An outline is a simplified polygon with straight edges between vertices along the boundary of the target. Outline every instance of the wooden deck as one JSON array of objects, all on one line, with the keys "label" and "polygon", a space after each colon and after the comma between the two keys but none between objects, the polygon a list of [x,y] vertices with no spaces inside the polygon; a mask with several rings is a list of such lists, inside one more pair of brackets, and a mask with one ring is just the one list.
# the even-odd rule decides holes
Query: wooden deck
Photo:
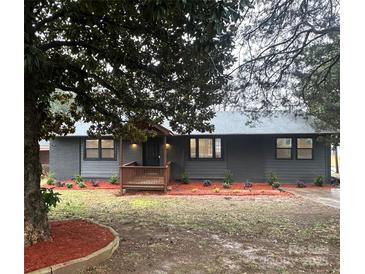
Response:
[{"label": "wooden deck", "polygon": [[122,192],[125,190],[161,190],[166,191],[167,185],[170,179],[170,162],[165,166],[138,166],[136,162],[132,162],[124,165],[120,167],[121,171],[120,181]]}]

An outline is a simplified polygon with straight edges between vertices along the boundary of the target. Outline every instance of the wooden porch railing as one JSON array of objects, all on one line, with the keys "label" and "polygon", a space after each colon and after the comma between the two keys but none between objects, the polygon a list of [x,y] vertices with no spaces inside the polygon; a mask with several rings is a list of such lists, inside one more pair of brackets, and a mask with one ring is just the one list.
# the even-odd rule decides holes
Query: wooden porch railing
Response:
[{"label": "wooden porch railing", "polygon": [[120,181],[121,189],[155,190],[167,190],[167,185],[170,180],[170,168],[171,162],[169,162],[164,166],[140,166],[135,162],[130,162],[120,167]]}]

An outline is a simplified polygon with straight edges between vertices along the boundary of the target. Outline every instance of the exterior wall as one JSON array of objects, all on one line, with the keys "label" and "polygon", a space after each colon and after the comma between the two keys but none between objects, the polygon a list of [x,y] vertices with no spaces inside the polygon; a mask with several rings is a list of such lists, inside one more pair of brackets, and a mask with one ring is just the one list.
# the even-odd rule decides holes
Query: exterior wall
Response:
[{"label": "exterior wall", "polygon": [[56,179],[61,180],[69,179],[80,173],[80,142],[79,138],[73,137],[61,137],[50,141],[50,171],[54,173]]},{"label": "exterior wall", "polygon": [[[191,179],[223,179],[225,170],[230,170],[233,174],[235,181],[244,181],[249,180],[255,182],[263,182],[267,180],[271,172],[277,175],[280,182],[291,182],[295,183],[298,179],[308,182],[313,182],[316,177],[322,175],[328,182],[330,178],[330,147],[315,140],[315,135],[286,135],[281,137],[289,137],[293,138],[292,160],[278,160],[275,156],[275,144],[276,138],[282,136],[266,135],[228,135],[222,136],[223,154],[223,160],[190,160],[188,157],[189,149],[188,145],[189,136],[182,136],[170,137],[168,141],[171,145],[168,155],[168,159],[172,162],[172,170],[171,174],[173,179],[179,179],[184,169]],[[313,160],[296,160],[296,137],[314,137]]]},{"label": "exterior wall", "polygon": [[[314,140],[313,160],[296,160],[295,137],[316,137],[312,135],[282,135],[282,137],[293,137],[294,141],[292,150],[293,160],[275,160],[275,138],[280,136],[268,135],[255,136],[249,135],[228,135],[224,136],[216,136],[222,138],[222,144],[223,160],[196,160],[189,159],[189,136],[168,136],[167,141],[170,146],[167,153],[168,159],[171,163],[171,179],[180,179],[182,171],[186,171],[191,179],[223,179],[226,170],[232,171],[235,181],[242,181],[249,180],[255,182],[262,182],[266,181],[271,172],[277,175],[280,182],[295,182],[299,179],[310,183],[319,175],[323,175],[328,182],[330,178],[330,147]],[[50,143],[50,170],[55,173],[55,177],[60,180],[69,179],[80,173],[84,178],[108,178],[114,173],[119,174],[119,142],[116,141],[117,160],[111,161],[87,161],[83,160],[84,138],[70,137],[58,137]],[[142,165],[142,144],[132,144],[128,141],[123,141],[123,163],[135,161]]]},{"label": "exterior wall", "polygon": [[112,173],[113,174],[119,175],[119,142],[115,140],[116,152],[117,156],[115,160],[84,160],[84,140],[87,138],[80,138],[81,144],[80,156],[81,158],[81,175],[83,178],[96,179],[105,179],[111,177]]},{"label": "exterior wall", "polygon": [[[116,149],[116,160],[90,161],[84,160],[84,143],[85,137],[57,137],[55,140],[51,141],[50,152],[50,170],[55,173],[55,178],[59,180],[64,180],[73,178],[76,175],[81,174],[82,177],[90,179],[105,179],[110,177],[113,173],[119,175],[119,141],[115,141]],[[125,140],[123,143],[123,163],[126,163],[137,160],[138,164],[142,164],[142,144],[132,145],[130,141]]]}]

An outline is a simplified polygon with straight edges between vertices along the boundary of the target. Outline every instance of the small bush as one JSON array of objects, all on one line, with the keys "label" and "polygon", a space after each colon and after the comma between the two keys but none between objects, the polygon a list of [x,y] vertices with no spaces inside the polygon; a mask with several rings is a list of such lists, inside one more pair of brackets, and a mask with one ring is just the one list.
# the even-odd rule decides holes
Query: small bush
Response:
[{"label": "small bush", "polygon": [[278,181],[278,178],[275,174],[271,173],[269,178],[268,179],[268,184],[272,185],[273,183]]},{"label": "small bush", "polygon": [[223,183],[227,185],[231,185],[234,181],[232,172],[228,170],[227,170],[224,175]]},{"label": "small bush", "polygon": [[198,190],[199,189],[196,188],[192,189],[192,193],[193,191],[194,193],[198,191]]},{"label": "small bush", "polygon": [[57,187],[64,187],[65,185],[65,183],[61,181],[57,181],[56,184]]},{"label": "small bush", "polygon": [[184,171],[181,175],[181,182],[185,184],[188,184],[189,183],[189,179],[188,174]]},{"label": "small bush", "polygon": [[54,173],[50,172],[49,172],[46,177],[47,178],[46,181],[47,185],[54,185],[55,181],[54,177]]},{"label": "small bush", "polygon": [[76,175],[74,181],[75,179],[75,182],[79,184],[80,183],[84,181],[81,175]]},{"label": "small bush", "polygon": [[211,181],[209,180],[204,180],[203,182],[203,186],[206,187],[210,186],[211,185]]},{"label": "small bush", "polygon": [[78,185],[80,188],[85,188],[86,186],[83,182],[79,182]]},{"label": "small bush", "polygon": [[245,180],[247,181],[244,183],[244,189],[249,188],[249,189],[253,187],[252,181],[251,183],[249,180]]},{"label": "small bush", "polygon": [[223,183],[223,188],[226,188],[227,189],[231,187],[231,184],[227,183]]},{"label": "small bush", "polygon": [[109,180],[110,183],[113,184],[117,184],[119,180],[119,177],[115,174],[113,173]]},{"label": "small bush", "polygon": [[68,183],[67,182],[66,187],[70,189],[71,188],[73,188],[73,184],[72,183]]},{"label": "small bush", "polygon": [[323,177],[321,176],[317,176],[317,178],[315,180],[315,185],[321,187],[323,186],[324,180],[323,182]]},{"label": "small bush", "polygon": [[219,188],[215,188],[213,191],[213,192],[218,193],[220,192],[220,189]]},{"label": "small bush", "polygon": [[304,182],[300,180],[297,180],[297,187],[300,188],[304,188],[305,186]]},{"label": "small bush", "polygon": [[46,210],[48,213],[51,207],[56,207],[59,202],[60,202],[60,198],[58,197],[62,194],[55,192],[53,192],[53,189],[40,188],[42,200],[44,203],[46,207]]},{"label": "small bush", "polygon": [[93,187],[98,187],[99,186],[99,182],[95,180],[96,181],[92,180],[91,183]]},{"label": "small bush", "polygon": [[272,188],[274,189],[278,189],[280,187],[280,183],[276,181],[272,183]]}]

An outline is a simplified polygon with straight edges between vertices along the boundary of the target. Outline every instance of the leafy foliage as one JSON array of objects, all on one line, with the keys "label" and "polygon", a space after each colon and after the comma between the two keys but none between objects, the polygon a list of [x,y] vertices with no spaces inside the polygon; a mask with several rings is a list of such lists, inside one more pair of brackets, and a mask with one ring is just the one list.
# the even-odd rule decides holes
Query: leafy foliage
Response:
[{"label": "leafy foliage", "polygon": [[273,189],[278,189],[280,187],[280,183],[276,181],[271,184]]},{"label": "leafy foliage", "polygon": [[220,188],[215,188],[214,187],[213,192],[218,193],[220,192]]},{"label": "leafy foliage", "polygon": [[41,76],[32,78],[35,95],[38,109],[41,113],[41,137],[48,138],[55,135],[74,131],[74,122],[81,119],[95,124],[90,128],[90,133],[97,134],[111,133],[116,136],[128,135],[135,140],[145,140],[147,134],[153,134],[149,129],[149,125],[159,123],[167,117],[173,129],[179,132],[190,132],[194,129],[205,131],[213,129],[206,121],[214,116],[212,105],[220,103],[222,96],[221,88],[227,79],[224,74],[234,60],[231,52],[233,48],[233,38],[237,29],[236,22],[247,7],[247,1],[142,1],[57,1],[48,2],[26,1],[25,10],[25,70],[27,74]]},{"label": "leafy foliage", "polygon": [[110,183],[113,184],[117,184],[119,180],[119,178],[116,174],[112,174],[112,175],[109,180]]},{"label": "leafy foliage", "polygon": [[98,187],[99,186],[99,182],[96,180],[91,180],[92,186],[94,187]]},{"label": "leafy foliage", "polygon": [[83,182],[80,182],[76,184],[81,188],[86,188],[86,186]]},{"label": "leafy foliage", "polygon": [[54,173],[50,172],[49,172],[46,177],[46,181],[47,185],[54,185],[55,181],[54,177]]},{"label": "leafy foliage", "polygon": [[227,170],[226,170],[224,174],[224,176],[223,183],[229,185],[230,185],[234,182],[233,173],[231,171]]},{"label": "leafy foliage", "polygon": [[314,183],[315,183],[316,186],[322,187],[324,183],[323,177],[321,176],[317,176]]},{"label": "leafy foliage", "polygon": [[74,179],[77,184],[78,184],[84,181],[83,177],[80,175],[76,175]]},{"label": "leafy foliage", "polygon": [[190,180],[188,175],[186,171],[184,171],[181,175],[181,182],[185,184],[188,184]]},{"label": "leafy foliage", "polygon": [[58,203],[60,203],[61,200],[60,200],[59,196],[61,196],[61,194],[53,191],[53,189],[41,188],[41,194],[42,200],[44,203],[46,207],[46,210],[48,213],[51,207],[56,207]]},{"label": "leafy foliage", "polygon": [[271,173],[270,172],[270,177],[268,179],[268,184],[272,185],[273,183],[278,181],[278,178],[275,174]]},{"label": "leafy foliage", "polygon": [[203,180],[203,186],[206,187],[211,185],[211,181],[209,180]]},{"label": "leafy foliage", "polygon": [[70,189],[71,188],[73,188],[73,184],[72,183],[68,183],[67,182],[66,187]]}]

